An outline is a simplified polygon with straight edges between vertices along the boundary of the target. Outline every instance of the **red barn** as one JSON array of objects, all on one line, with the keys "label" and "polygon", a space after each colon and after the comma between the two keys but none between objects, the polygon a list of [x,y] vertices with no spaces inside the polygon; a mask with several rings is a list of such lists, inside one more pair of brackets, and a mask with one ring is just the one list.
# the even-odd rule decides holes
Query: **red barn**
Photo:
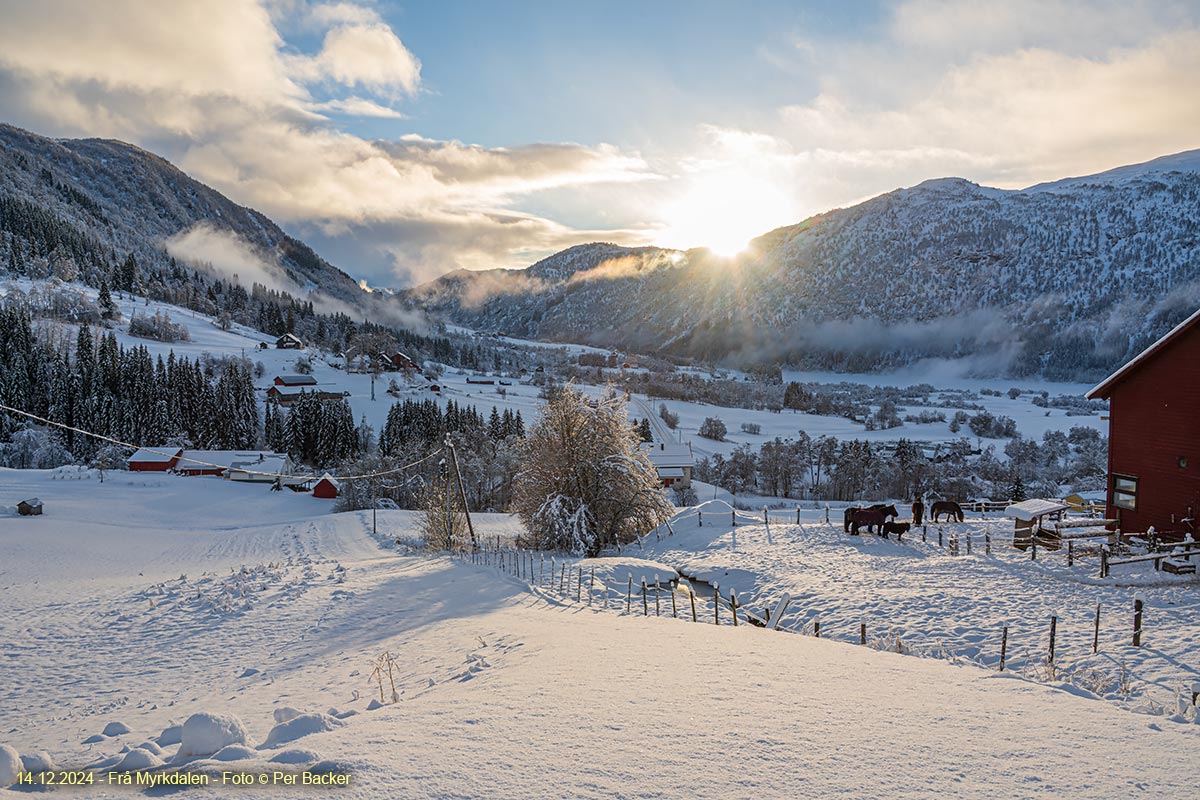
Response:
[{"label": "red barn", "polygon": [[1200,397],[1195,388],[1200,385],[1200,311],[1195,313],[1087,393],[1088,399],[1108,399],[1110,406],[1108,517],[1119,519],[1122,533],[1144,532],[1152,525],[1159,534],[1185,534],[1200,505]]},{"label": "red barn", "polygon": [[153,448],[143,448],[138,450],[128,458],[128,467],[130,471],[168,471],[175,467],[182,453],[182,448],[164,446]]},{"label": "red barn", "polygon": [[325,473],[319,481],[314,486],[312,492],[314,497],[326,499],[334,499],[338,497],[339,491],[339,484],[331,477],[329,473]]}]

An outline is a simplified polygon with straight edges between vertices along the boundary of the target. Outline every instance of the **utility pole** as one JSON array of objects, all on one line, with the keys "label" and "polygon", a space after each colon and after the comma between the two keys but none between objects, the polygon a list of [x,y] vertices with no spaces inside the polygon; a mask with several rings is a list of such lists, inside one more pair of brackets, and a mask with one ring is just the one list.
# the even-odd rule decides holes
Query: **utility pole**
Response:
[{"label": "utility pole", "polygon": [[[463,504],[472,546],[473,550],[476,545],[476,538],[469,510],[465,489],[456,455],[456,450],[448,433],[445,442],[450,452],[452,464],[456,475],[460,494]],[[449,494],[449,485],[447,489]]]},{"label": "utility pole", "polygon": [[376,497],[377,493],[376,486],[376,482],[377,478],[373,477],[371,481],[372,513],[372,519],[373,535],[377,535],[377,506]]}]

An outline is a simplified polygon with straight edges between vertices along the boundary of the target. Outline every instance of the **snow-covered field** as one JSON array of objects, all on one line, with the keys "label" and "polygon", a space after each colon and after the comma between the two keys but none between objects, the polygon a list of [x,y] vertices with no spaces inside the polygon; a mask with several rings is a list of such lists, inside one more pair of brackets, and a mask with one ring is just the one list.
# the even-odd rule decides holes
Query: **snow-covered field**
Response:
[{"label": "snow-covered field", "polygon": [[[271,769],[350,774],[350,786],[329,790],[342,797],[466,798],[591,797],[1183,797],[1193,793],[1200,726],[1131,712],[1062,684],[1044,684],[963,661],[908,657],[845,643],[852,603],[871,610],[872,630],[889,611],[951,634],[1019,612],[1001,603],[1016,588],[1069,610],[1073,600],[1100,590],[1116,610],[1128,590],[1073,581],[1057,567],[1023,567],[1005,556],[948,558],[929,547],[888,544],[864,536],[857,544],[808,526],[739,527],[736,534],[710,523],[629,552],[653,562],[680,561],[742,591],[749,606],[787,589],[799,611],[790,624],[820,613],[824,639],[754,629],[642,617],[539,589],[490,567],[412,553],[391,543],[414,535],[412,512],[379,512],[380,536],[372,537],[370,513],[331,514],[321,500],[222,480],[117,473],[63,480],[71,472],[0,471],[0,505],[33,494],[45,500],[44,517],[0,519],[0,742],[29,757],[43,751],[61,768],[95,765],[98,784],[74,792],[79,797],[129,796],[135,789],[107,787],[107,769],[123,762],[161,772],[182,761],[214,779],[188,796],[311,797],[311,788],[221,786],[221,771]],[[1147,650],[1185,670],[1196,652],[1195,630],[1166,625],[1195,612],[1194,585],[1142,589],[1147,596]],[[391,655],[398,703],[385,675],[383,707],[371,667],[385,652]],[[511,517],[481,515],[481,534],[509,539],[517,528]],[[1133,659],[1119,644],[1116,619],[1103,631],[1102,654]],[[1063,624],[1059,651],[1072,662],[1081,648],[1073,624]],[[610,587],[639,562],[608,562]],[[1131,662],[1142,681],[1151,659]],[[204,712],[181,731],[166,729]],[[915,625],[905,639],[921,645]]]}]

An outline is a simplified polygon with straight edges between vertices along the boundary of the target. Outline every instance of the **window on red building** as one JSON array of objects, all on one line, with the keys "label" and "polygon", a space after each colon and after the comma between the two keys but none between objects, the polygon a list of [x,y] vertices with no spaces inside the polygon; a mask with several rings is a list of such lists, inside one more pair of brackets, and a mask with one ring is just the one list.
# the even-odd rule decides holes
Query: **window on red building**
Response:
[{"label": "window on red building", "polygon": [[1137,509],[1138,477],[1113,474],[1112,479],[1112,504],[1116,507],[1133,511]]}]

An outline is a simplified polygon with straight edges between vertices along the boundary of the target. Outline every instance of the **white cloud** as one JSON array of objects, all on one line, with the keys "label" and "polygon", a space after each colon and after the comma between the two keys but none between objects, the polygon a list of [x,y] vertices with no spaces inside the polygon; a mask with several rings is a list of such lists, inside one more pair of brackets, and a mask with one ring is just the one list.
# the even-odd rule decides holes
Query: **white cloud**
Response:
[{"label": "white cloud", "polygon": [[289,59],[290,70],[306,83],[329,81],[348,87],[358,87],[381,92],[415,93],[420,85],[421,63],[405,46],[388,25],[380,22],[363,24],[340,24],[326,32],[321,49],[314,57],[298,56]]},{"label": "white cloud", "polygon": [[[395,141],[370,141],[337,129],[325,113],[397,119],[396,97],[420,90],[420,64],[372,7],[358,3],[306,3],[301,0],[146,3],[125,0],[99,4],[77,0],[51,0],[39,4],[0,0],[0,103],[10,121],[55,136],[106,136],[126,140],[160,153],[197,178],[283,222],[335,243],[367,233],[363,241],[337,247],[355,259],[340,264],[350,272],[385,285],[412,275],[428,276],[457,267],[521,266],[530,253],[596,236],[512,208],[520,200],[551,189],[646,180],[652,176],[641,158],[604,145],[544,144],[499,149],[407,135]],[[279,32],[282,20],[325,35],[316,55],[296,54]],[[204,259],[225,264],[237,250],[201,231],[190,231],[173,247],[221,247]],[[341,85],[355,91],[314,98],[316,88],[327,94]],[[233,259],[237,269],[248,270],[253,262]],[[381,259],[395,274],[380,274]]]}]

